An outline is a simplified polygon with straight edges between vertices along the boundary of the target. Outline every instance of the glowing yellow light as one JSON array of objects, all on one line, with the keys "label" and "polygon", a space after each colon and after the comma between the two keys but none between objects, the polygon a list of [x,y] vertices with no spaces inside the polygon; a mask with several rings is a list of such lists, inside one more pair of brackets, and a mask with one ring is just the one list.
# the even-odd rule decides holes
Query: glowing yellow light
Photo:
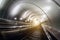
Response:
[{"label": "glowing yellow light", "polygon": [[34,18],[36,19],[33,19],[32,24],[34,26],[38,26],[40,24],[40,20],[38,18]]}]

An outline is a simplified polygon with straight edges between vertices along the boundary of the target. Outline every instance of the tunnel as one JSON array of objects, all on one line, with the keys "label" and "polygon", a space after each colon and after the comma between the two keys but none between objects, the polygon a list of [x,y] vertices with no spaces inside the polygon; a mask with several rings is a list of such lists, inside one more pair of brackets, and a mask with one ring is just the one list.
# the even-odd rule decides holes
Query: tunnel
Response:
[{"label": "tunnel", "polygon": [[60,40],[60,26],[59,28],[60,24],[60,16],[59,18],[60,14],[60,2],[59,4],[60,1],[58,0],[0,0],[0,40]]}]

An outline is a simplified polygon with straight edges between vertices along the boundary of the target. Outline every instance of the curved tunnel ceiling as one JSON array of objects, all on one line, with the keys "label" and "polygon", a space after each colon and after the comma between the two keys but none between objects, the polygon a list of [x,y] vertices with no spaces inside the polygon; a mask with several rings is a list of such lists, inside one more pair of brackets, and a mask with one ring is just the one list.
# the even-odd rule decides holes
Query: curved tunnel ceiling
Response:
[{"label": "curved tunnel ceiling", "polygon": [[[57,29],[60,29],[59,25],[60,26],[59,22],[60,23],[59,20],[60,20],[60,17],[59,16],[60,14],[59,13],[60,13],[59,9],[60,10],[60,8],[52,0],[48,0],[49,1],[45,0],[45,1],[41,0],[39,1],[39,0],[20,0],[20,1],[19,0],[17,1],[18,3],[14,4],[16,2],[14,1],[14,3],[12,5],[14,5],[11,9],[8,9],[6,8],[8,11],[7,13],[11,13],[9,11],[10,10],[11,12],[12,12],[12,16],[11,17],[14,16],[13,19],[15,16],[13,14],[14,13],[13,11],[15,11],[15,13],[17,13],[18,8],[20,8],[19,10],[21,9],[24,9],[24,10],[22,10],[23,12],[21,12],[19,11],[19,13],[23,13],[24,14],[25,12],[28,12],[27,10],[29,10],[31,12],[31,9],[34,12],[37,11],[38,8],[38,12],[40,9],[39,9],[40,8],[47,14],[48,17],[48,16],[50,21],[52,21],[52,24],[51,25],[53,25],[53,27],[57,28]],[[16,6],[16,4],[20,3],[20,2],[23,2],[24,3],[24,2],[31,3],[31,4],[27,4],[28,6],[32,8],[29,8],[26,6],[26,4],[24,4],[22,5],[22,8],[19,7],[22,3],[17,6],[18,8],[16,8],[16,10],[14,9],[15,7],[14,6]],[[37,5],[39,8],[36,7],[35,8],[31,6],[33,4]],[[27,9],[24,8],[24,5]],[[10,18],[10,16],[8,18]],[[23,16],[21,16],[22,18]],[[12,8],[12,11],[11,11]],[[21,15],[23,15],[21,14]],[[36,15],[34,14],[34,15]],[[18,16],[16,15],[16,16]],[[33,5],[34,6],[34,5]],[[14,8],[13,8],[14,7]],[[37,8],[37,9],[36,9]],[[33,9],[33,10],[32,9]],[[28,15],[28,14],[27,14]],[[37,14],[38,15],[38,14]],[[16,19],[16,18],[15,18]],[[19,20],[19,19],[18,19]],[[26,19],[25,20],[26,20]]]}]

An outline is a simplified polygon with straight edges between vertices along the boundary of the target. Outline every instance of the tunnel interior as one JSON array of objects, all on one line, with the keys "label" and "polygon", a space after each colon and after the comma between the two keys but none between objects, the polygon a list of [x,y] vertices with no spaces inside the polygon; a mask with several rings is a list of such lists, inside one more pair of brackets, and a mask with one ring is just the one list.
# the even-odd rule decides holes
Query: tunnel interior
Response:
[{"label": "tunnel interior", "polygon": [[[56,7],[58,6],[54,4],[57,4],[53,2],[56,2],[54,0],[52,1],[50,2],[52,3],[41,0],[5,0],[3,1],[1,1],[0,6],[1,4],[0,11],[0,39],[3,40],[59,40],[60,34],[60,32],[54,29],[54,25],[55,26],[59,25],[58,24],[58,21],[57,23],[54,21],[58,20],[57,17],[59,17],[55,14],[59,12],[59,7]],[[55,12],[53,11],[55,8]],[[53,19],[57,18],[56,19],[56,20]],[[59,28],[58,29],[60,28],[56,27],[55,28]],[[51,6],[46,6],[49,5]],[[1,3],[3,2],[3,4]],[[57,16],[54,16],[55,15]]]}]

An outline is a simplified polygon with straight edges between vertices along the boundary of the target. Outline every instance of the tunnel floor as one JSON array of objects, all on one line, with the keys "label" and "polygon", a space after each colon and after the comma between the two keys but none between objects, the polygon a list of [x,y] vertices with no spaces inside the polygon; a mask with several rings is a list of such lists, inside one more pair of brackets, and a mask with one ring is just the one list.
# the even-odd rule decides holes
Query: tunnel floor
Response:
[{"label": "tunnel floor", "polygon": [[47,36],[46,36],[45,32],[44,32],[42,27],[33,27],[35,28],[26,29],[28,30],[21,31],[14,33],[4,33],[3,37],[4,39],[5,40],[48,40]]}]

